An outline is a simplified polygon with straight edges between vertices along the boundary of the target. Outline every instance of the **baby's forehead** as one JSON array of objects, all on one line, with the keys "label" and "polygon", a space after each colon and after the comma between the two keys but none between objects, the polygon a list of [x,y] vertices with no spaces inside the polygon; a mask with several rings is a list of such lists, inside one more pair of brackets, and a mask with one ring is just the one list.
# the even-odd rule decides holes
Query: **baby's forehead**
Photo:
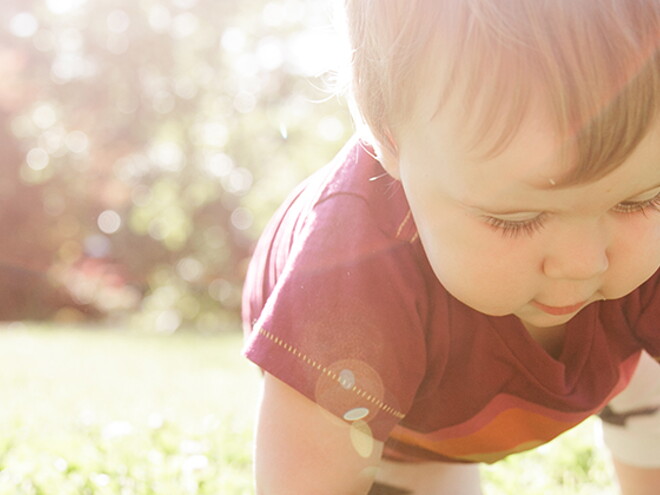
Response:
[{"label": "baby's forehead", "polygon": [[519,126],[498,145],[497,140],[508,124],[504,117],[493,123],[489,132],[484,133],[477,120],[466,117],[466,112],[460,98],[453,98],[438,110],[433,110],[434,101],[432,96],[421,96],[419,107],[420,111],[405,127],[404,132],[422,135],[427,143],[437,143],[438,163],[448,156],[476,170],[485,167],[500,169],[505,168],[518,170],[517,176],[530,176],[525,180],[540,187],[559,183],[561,178],[570,173],[573,167],[569,151],[570,146],[566,137],[560,135],[552,122],[543,111],[538,110],[539,105],[530,106],[525,113]]},{"label": "baby's forehead", "polygon": [[[571,110],[558,108],[555,102],[539,91],[530,90],[524,98],[510,100],[497,98],[492,92],[470,94],[470,85],[464,86],[459,80],[451,94],[435,91],[433,77],[421,82],[411,117],[402,128],[409,124],[411,132],[436,133],[433,138],[450,143],[473,161],[504,161],[537,171],[537,185],[547,184],[552,187],[590,182],[606,175],[624,163],[643,141],[653,140],[660,142],[658,105],[660,98],[647,98],[652,92],[649,86],[639,93],[627,89],[615,100],[599,109],[570,121],[560,121]],[[660,150],[656,150],[656,161],[660,156]]]},{"label": "baby's forehead", "polygon": [[[650,127],[643,137],[622,156],[620,161],[603,173],[580,178],[580,168],[578,144],[571,136],[560,135],[541,113],[529,113],[510,139],[494,152],[489,151],[489,143],[482,147],[473,138],[474,129],[461,121],[462,117],[460,105],[448,106],[428,120],[414,120],[407,131],[408,135],[420,135],[419,145],[427,148],[425,152],[429,163],[435,163],[440,168],[447,167],[450,173],[460,173],[475,190],[487,191],[490,185],[502,189],[514,188],[537,192],[575,188],[597,182],[613,175],[621,181],[629,183],[631,194],[641,192],[645,186],[651,187],[653,183],[660,182],[660,167],[656,166],[660,158],[660,120]],[[621,167],[627,168],[627,174],[616,174]]]}]

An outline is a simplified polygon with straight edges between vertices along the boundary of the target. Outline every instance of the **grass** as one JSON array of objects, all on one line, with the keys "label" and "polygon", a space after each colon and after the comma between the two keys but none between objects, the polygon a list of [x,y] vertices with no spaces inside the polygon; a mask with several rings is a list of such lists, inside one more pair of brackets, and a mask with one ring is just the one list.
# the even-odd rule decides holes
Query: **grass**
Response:
[{"label": "grass", "polygon": [[[251,441],[259,373],[240,357],[241,336],[234,334],[211,337],[186,334],[163,337],[153,335],[29,325],[25,328],[0,328],[0,495],[180,495],[251,495]],[[498,464],[482,468],[485,495],[505,495],[523,493],[527,495],[613,495],[612,470],[608,460],[593,438],[594,421],[590,421],[534,452],[512,456]]]},{"label": "grass", "polygon": [[508,495],[513,494],[536,495],[618,495],[618,490],[614,482],[614,471],[610,458],[600,440],[598,419],[591,418],[579,426],[557,438],[551,442],[532,451],[511,456],[496,464],[481,467],[485,495]]},{"label": "grass", "polygon": [[167,338],[126,333],[86,331],[55,331],[43,328],[26,331],[0,330],[0,400],[0,495],[34,494],[38,495],[119,494],[123,495],[214,494],[240,495],[251,493],[250,443],[259,374],[239,356],[240,336],[201,337],[190,335],[177,335]]}]

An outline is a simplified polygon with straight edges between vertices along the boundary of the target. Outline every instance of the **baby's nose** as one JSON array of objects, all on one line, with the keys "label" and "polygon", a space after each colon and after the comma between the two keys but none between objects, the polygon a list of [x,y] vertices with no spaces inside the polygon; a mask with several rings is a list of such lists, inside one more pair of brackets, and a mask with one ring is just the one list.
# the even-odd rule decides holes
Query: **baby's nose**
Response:
[{"label": "baby's nose", "polygon": [[575,223],[564,228],[549,246],[543,261],[543,271],[548,277],[557,279],[580,280],[592,279],[601,275],[609,268],[609,258],[608,253],[609,241],[605,227],[596,221]]}]

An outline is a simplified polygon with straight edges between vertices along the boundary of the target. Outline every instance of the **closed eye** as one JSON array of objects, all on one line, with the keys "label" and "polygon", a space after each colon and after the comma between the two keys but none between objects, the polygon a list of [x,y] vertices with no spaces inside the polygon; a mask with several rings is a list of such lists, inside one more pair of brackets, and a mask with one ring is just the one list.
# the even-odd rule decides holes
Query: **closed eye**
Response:
[{"label": "closed eye", "polygon": [[651,211],[660,211],[660,192],[657,195],[649,199],[642,201],[628,201],[620,203],[612,210],[617,213],[630,214],[640,213],[645,214]]},{"label": "closed eye", "polygon": [[[541,230],[546,222],[547,213],[541,213],[532,218],[519,220],[515,219],[506,219],[494,216],[484,215],[483,219],[485,223],[500,233],[505,237],[512,238],[516,238],[525,235],[530,237]],[[653,197],[642,201],[629,201],[621,202],[612,209],[613,212],[626,215],[630,215],[640,213],[644,215],[652,211],[660,211],[660,192]]]},{"label": "closed eye", "polygon": [[541,230],[544,224],[546,215],[543,212],[534,218],[522,220],[506,220],[501,218],[489,216],[484,216],[484,221],[490,226],[506,237],[515,238],[524,235],[531,236],[535,233]]}]

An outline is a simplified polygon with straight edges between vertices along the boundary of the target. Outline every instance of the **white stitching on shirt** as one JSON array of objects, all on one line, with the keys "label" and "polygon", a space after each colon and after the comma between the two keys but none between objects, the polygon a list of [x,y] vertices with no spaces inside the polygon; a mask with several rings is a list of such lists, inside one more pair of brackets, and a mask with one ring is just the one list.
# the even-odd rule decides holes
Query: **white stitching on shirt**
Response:
[{"label": "white stitching on shirt", "polygon": [[[412,213],[410,209],[407,214],[399,226],[395,236],[395,238],[399,239],[404,229],[412,217]],[[412,237],[408,242],[412,244],[413,243],[418,239],[419,235],[417,231],[416,230],[414,234]]]},{"label": "white stitching on shirt", "polygon": [[403,229],[409,220],[412,214],[410,209],[400,225],[396,233],[395,237],[398,238],[401,234],[403,230]]},{"label": "white stitching on shirt", "polygon": [[[262,335],[302,360],[314,368],[320,371],[341,385],[343,382],[340,376],[309,357],[301,352],[296,348],[280,339],[280,338],[260,327],[256,330]],[[379,408],[399,419],[403,419],[405,415],[397,410],[389,406],[366,391],[354,385],[350,390],[375,405]]]}]

